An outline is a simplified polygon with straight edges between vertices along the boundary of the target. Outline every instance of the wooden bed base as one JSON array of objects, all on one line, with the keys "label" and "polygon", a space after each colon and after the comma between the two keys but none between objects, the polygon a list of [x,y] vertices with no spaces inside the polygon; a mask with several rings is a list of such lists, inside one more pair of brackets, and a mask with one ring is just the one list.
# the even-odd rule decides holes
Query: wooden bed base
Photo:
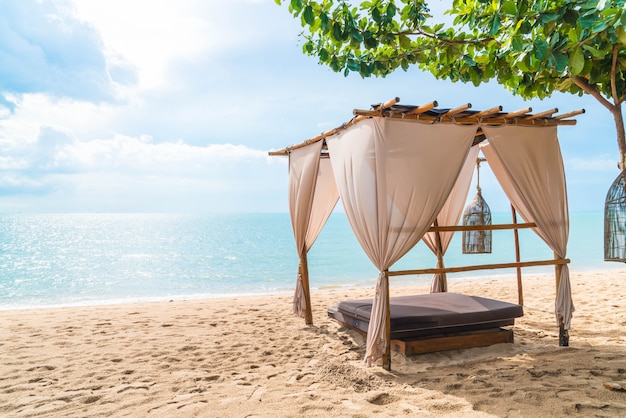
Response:
[{"label": "wooden bed base", "polygon": [[[489,346],[495,344],[514,342],[514,335],[511,329],[494,325],[490,328],[466,330],[466,331],[442,331],[438,333],[402,338],[392,338],[390,344],[390,349],[403,355],[408,356],[441,351]],[[329,317],[335,320],[343,326],[358,333],[366,338],[367,332],[352,323],[350,318],[345,316],[335,307],[329,307],[327,312]]]},{"label": "wooden bed base", "polygon": [[[487,329],[445,334],[439,334],[416,338],[400,339],[391,339],[391,350],[407,356],[450,350],[483,347],[503,343],[514,343],[514,335],[512,330],[501,328],[491,328]],[[367,333],[347,323],[337,320],[341,325],[358,333],[366,338]],[[333,316],[329,315],[336,320]]]},{"label": "wooden bed base", "polygon": [[391,350],[395,351],[406,356],[448,350],[482,347],[502,343],[513,343],[514,338],[512,330],[500,328],[495,328],[448,335],[432,336],[418,339],[396,340],[391,340]]}]

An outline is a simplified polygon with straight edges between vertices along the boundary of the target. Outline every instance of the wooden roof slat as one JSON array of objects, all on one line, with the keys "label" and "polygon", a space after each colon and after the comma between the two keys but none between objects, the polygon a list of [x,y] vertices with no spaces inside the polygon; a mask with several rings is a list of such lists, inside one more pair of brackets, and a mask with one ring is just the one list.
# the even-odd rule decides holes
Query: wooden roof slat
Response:
[{"label": "wooden roof slat", "polygon": [[458,114],[463,112],[471,108],[472,107],[471,103],[467,103],[454,108],[449,110],[441,115],[443,117],[451,117]]},{"label": "wooden roof slat", "polygon": [[438,106],[438,102],[436,101],[432,101],[432,102],[419,106],[416,107],[412,110],[406,113],[408,114],[415,115],[423,113],[433,109],[437,107]]},{"label": "wooden roof slat", "polygon": [[585,113],[585,109],[581,109],[560,115],[555,116],[554,119],[558,120],[561,122],[559,123],[567,122],[562,119],[565,119]]},{"label": "wooden roof slat", "polygon": [[481,118],[489,117],[497,114],[501,112],[502,110],[502,106],[500,105],[489,109],[487,109],[479,112],[473,115],[474,117]]},{"label": "wooden roof slat", "polygon": [[382,110],[387,109],[398,103],[400,100],[400,98],[398,97],[394,97],[396,98],[391,99],[386,102],[375,107],[375,110]]},{"label": "wooden roof slat", "polygon": [[372,110],[354,109],[352,113],[358,117],[360,117],[359,116],[363,118],[374,117],[381,116],[381,112],[378,110]]},{"label": "wooden roof slat", "polygon": [[510,119],[526,115],[531,112],[532,112],[532,108],[528,106],[528,108],[521,109],[516,111],[507,113],[502,116],[506,119]]},{"label": "wooden roof slat", "polygon": [[542,118],[551,117],[553,114],[558,112],[558,108],[555,108],[548,110],[531,115],[529,115],[524,119],[529,120],[530,120]]}]

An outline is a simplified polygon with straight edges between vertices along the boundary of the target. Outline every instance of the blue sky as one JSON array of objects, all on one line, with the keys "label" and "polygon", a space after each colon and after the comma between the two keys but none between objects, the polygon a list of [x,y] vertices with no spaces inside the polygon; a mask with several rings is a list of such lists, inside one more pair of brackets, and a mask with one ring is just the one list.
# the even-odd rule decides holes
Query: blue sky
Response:
[{"label": "blue sky", "polygon": [[[363,109],[396,96],[405,104],[423,104],[436,99],[443,108],[470,102],[475,110],[502,105],[507,112],[530,106],[537,112],[558,106],[561,113],[586,108],[576,127],[561,127],[559,131],[566,170],[571,210],[602,210],[607,190],[618,173],[614,124],[608,111],[591,98],[559,94],[543,101],[523,101],[494,83],[477,87],[437,80],[421,71],[398,72],[386,78],[363,79],[334,73],[301,53],[299,22],[271,0],[106,0],[37,0],[0,1],[0,212],[176,212],[287,211],[287,160],[267,157],[267,151],[303,141],[350,119],[354,108]],[[480,167],[483,195],[494,211],[508,211],[507,203],[486,167]]]}]

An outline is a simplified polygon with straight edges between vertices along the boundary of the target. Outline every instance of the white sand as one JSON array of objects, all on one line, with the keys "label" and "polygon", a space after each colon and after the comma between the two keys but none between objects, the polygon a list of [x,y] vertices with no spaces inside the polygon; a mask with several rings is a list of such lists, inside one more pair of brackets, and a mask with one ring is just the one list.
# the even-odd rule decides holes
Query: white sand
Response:
[{"label": "white sand", "polygon": [[[326,307],[346,298],[372,297],[373,289],[314,291],[313,296],[315,326],[305,326],[303,320],[291,314],[291,296],[246,297],[228,299],[0,312],[0,417],[50,416],[211,417],[275,417],[464,416],[475,417],[494,416],[527,417],[562,416],[626,416],[626,392],[607,389],[604,383],[626,384],[626,271],[572,274],[572,289],[576,308],[570,333],[570,347],[559,347],[553,310],[555,287],[553,276],[524,278],[525,317],[518,319],[514,328],[515,343],[421,355],[407,358],[394,354],[391,373],[377,367],[368,368],[363,365],[364,341],[358,334],[346,330],[326,316]],[[515,278],[450,284],[450,291],[517,302]],[[427,287],[397,288],[392,286],[392,295],[428,292]]]}]

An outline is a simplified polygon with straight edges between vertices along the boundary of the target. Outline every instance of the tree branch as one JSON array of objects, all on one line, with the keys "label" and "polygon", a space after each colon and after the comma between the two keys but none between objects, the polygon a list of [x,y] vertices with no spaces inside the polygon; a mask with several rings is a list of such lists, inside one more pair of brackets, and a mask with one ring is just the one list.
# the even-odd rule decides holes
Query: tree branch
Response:
[{"label": "tree branch", "polygon": [[614,112],[616,107],[603,96],[601,94],[596,88],[595,86],[589,84],[587,80],[582,77],[577,76],[573,77],[570,77],[575,84],[579,87],[585,92],[589,94],[595,98],[605,107],[610,111]]},{"label": "tree branch", "polygon": [[474,45],[478,45],[493,41],[495,38],[488,38],[472,40],[473,39],[466,39],[460,40],[443,38],[440,36],[423,31],[422,29],[416,28],[415,32],[411,31],[407,31],[395,33],[391,33],[396,36],[404,35],[422,36],[439,42],[443,44],[452,45],[464,45],[469,44]]},{"label": "tree branch", "polygon": [[611,83],[613,99],[615,107],[620,106],[621,102],[620,98],[618,97],[616,83],[616,77],[617,69],[616,71],[618,55],[619,51],[616,43],[613,48],[613,53],[611,71]]}]

